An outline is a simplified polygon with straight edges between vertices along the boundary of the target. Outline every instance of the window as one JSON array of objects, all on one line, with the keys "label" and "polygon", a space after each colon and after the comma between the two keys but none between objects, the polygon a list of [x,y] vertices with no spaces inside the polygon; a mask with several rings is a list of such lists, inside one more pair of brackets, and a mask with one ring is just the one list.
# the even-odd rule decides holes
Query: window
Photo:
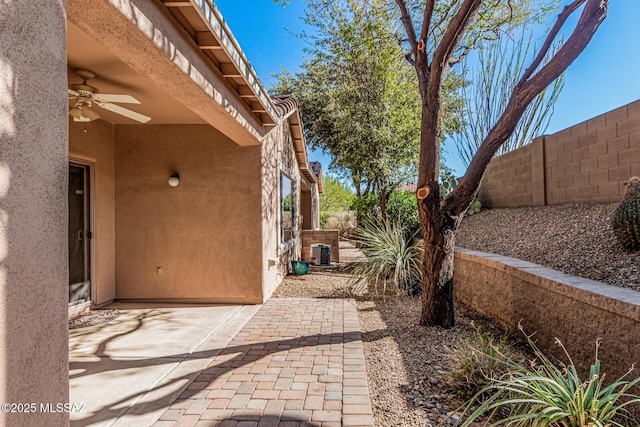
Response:
[{"label": "window", "polygon": [[295,238],[295,222],[296,214],[295,210],[294,183],[291,178],[281,173],[280,186],[280,208],[281,212],[280,219],[281,243],[285,244]]}]

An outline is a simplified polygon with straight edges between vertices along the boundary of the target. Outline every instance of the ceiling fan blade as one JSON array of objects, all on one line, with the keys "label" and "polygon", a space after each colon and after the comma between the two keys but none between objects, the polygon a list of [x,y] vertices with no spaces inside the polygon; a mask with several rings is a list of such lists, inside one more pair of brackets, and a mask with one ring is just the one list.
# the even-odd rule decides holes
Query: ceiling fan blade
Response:
[{"label": "ceiling fan blade", "polygon": [[71,89],[68,89],[68,93],[70,96],[77,97],[79,96],[79,93]]},{"label": "ceiling fan blade", "polygon": [[98,102],[108,102],[123,103],[136,104],[140,104],[140,101],[130,95],[122,94],[104,94],[96,94],[92,97]]},{"label": "ceiling fan blade", "polygon": [[108,102],[102,103],[104,102],[96,102],[99,106],[105,109],[116,113],[124,116],[131,119],[139,122],[144,123],[148,122],[152,118],[133,111],[117,105],[112,104]]}]

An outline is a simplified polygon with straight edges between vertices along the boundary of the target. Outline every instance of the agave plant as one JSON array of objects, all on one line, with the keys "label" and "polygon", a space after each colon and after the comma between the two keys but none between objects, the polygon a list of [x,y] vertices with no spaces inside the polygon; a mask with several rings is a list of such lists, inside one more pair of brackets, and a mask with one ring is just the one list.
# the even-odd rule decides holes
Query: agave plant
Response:
[{"label": "agave plant", "polygon": [[378,292],[378,287],[382,286],[383,298],[388,288],[399,290],[407,290],[414,281],[420,281],[422,276],[421,265],[423,250],[421,244],[412,238],[416,236],[406,237],[401,225],[387,222],[386,224],[379,221],[366,223],[356,230],[356,240],[362,244],[362,251],[367,258],[354,269],[350,284],[352,291],[360,294],[365,292],[369,285],[373,285],[376,292]]},{"label": "agave plant", "polygon": [[638,424],[626,409],[630,405],[640,403],[640,397],[634,391],[640,382],[640,377],[631,380],[627,379],[633,370],[633,366],[625,375],[605,387],[605,375],[600,373],[600,363],[597,357],[599,341],[596,342],[596,360],[591,366],[589,379],[581,380],[569,355],[562,343],[556,340],[563,350],[570,363],[567,367],[558,367],[549,360],[532,341],[530,336],[526,337],[535,353],[538,364],[529,368],[522,366],[513,366],[509,373],[501,378],[492,379],[490,384],[477,393],[491,396],[482,402],[476,410],[471,410],[478,401],[474,398],[468,404],[464,413],[471,413],[458,423],[464,427],[468,426],[479,416],[488,416],[488,426],[506,425],[516,427],[627,427]]}]

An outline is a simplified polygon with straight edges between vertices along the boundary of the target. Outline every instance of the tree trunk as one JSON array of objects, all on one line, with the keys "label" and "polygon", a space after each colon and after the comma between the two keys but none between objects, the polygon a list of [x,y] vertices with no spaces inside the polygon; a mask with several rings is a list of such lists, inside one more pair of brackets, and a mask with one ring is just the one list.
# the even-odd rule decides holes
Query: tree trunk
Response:
[{"label": "tree trunk", "polygon": [[[453,303],[453,270],[455,235],[464,214],[477,193],[482,176],[493,155],[512,133],[525,110],[535,97],[558,77],[577,57],[586,47],[605,17],[608,6],[608,0],[575,0],[563,9],[540,50],[517,84],[500,118],[479,147],[458,187],[447,198],[444,203],[440,200],[438,179],[441,109],[441,93],[442,79],[454,52],[483,0],[463,0],[458,10],[450,21],[430,60],[426,56],[425,43],[428,38],[434,2],[426,2],[423,24],[419,39],[414,28],[409,9],[405,0],[396,0],[413,51],[407,57],[416,70],[422,103],[419,173],[417,195],[421,226],[424,237],[423,284],[421,325],[454,326]],[[545,65],[541,65],[557,35],[570,15],[584,4],[585,6],[573,32],[562,46]]]},{"label": "tree trunk", "polygon": [[453,301],[453,280],[455,239],[459,225],[464,215],[460,214],[454,217],[450,216],[448,212],[442,210],[439,201],[434,204],[431,198],[426,198],[419,202],[419,209],[424,239],[424,257],[422,267],[423,274],[422,295],[422,310],[420,320],[421,325],[430,326],[453,327],[455,323]]},{"label": "tree trunk", "polygon": [[387,206],[390,195],[386,190],[385,188],[381,188],[379,191],[379,207],[383,225],[386,230],[387,218],[388,220],[387,213]]}]

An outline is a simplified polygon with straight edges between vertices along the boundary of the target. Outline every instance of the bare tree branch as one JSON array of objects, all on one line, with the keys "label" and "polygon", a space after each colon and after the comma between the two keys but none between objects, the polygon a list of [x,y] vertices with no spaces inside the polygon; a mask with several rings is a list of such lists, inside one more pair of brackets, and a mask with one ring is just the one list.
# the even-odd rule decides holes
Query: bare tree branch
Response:
[{"label": "bare tree branch", "polygon": [[413,59],[417,57],[417,51],[418,43],[415,31],[411,17],[408,9],[405,0],[395,0],[401,12],[401,20],[405,28],[412,51],[413,55]]},{"label": "bare tree branch", "polygon": [[460,62],[476,47],[476,43],[471,44],[466,46],[463,46],[463,50],[459,55],[454,57],[452,56],[449,60],[448,64],[450,65],[448,66],[454,65]]},{"label": "bare tree branch", "polygon": [[457,3],[457,2],[453,1],[448,2],[443,7],[436,16],[438,20],[432,24],[432,31],[443,26],[445,22],[448,22],[451,18],[451,13]]},{"label": "bare tree branch", "polygon": [[413,66],[415,67],[415,60],[414,60],[411,52],[410,52],[405,55],[405,59]]},{"label": "bare tree branch", "polygon": [[531,64],[523,74],[520,83],[526,81],[534,72],[541,63],[551,47],[554,40],[570,15],[587,0],[575,0],[572,4],[565,6],[562,11],[553,27],[547,36],[545,41],[538,54]]},{"label": "bare tree branch", "polygon": [[426,43],[429,35],[429,31],[435,5],[435,0],[427,0],[424,13],[421,33],[420,38],[422,40]]},{"label": "bare tree branch", "polygon": [[[456,190],[451,193],[443,203],[443,209],[453,215],[457,215],[463,212],[471,202],[476,193],[485,170],[493,156],[514,130],[524,111],[534,98],[561,74],[584,50],[606,16],[608,5],[608,0],[586,0],[586,4],[574,31],[554,56],[537,73],[527,80],[521,80],[515,88],[503,113],[496,124],[481,144],[466,173]],[[564,12],[559,16],[558,21],[565,22],[567,18]],[[531,66],[525,71],[527,75]],[[584,0],[577,0],[574,4]]]},{"label": "bare tree branch", "polygon": [[457,46],[483,1],[484,0],[464,0],[462,4],[451,20],[442,38],[438,44],[432,58],[433,58],[428,70],[418,70],[419,66],[426,65],[426,56],[423,65],[419,62],[416,68],[418,72],[424,105],[422,114],[423,126],[426,122],[426,128],[422,129],[418,184],[419,188],[434,184],[431,191],[434,198],[437,196],[439,202],[437,182],[439,173],[438,169],[440,150],[441,114],[440,108],[441,104],[441,91],[443,76],[449,61]]},{"label": "bare tree branch", "polygon": [[434,53],[432,63],[437,71],[433,78],[440,79],[447,63],[451,57],[467,28],[481,5],[483,0],[465,0],[456,14],[451,20],[443,36]]}]

